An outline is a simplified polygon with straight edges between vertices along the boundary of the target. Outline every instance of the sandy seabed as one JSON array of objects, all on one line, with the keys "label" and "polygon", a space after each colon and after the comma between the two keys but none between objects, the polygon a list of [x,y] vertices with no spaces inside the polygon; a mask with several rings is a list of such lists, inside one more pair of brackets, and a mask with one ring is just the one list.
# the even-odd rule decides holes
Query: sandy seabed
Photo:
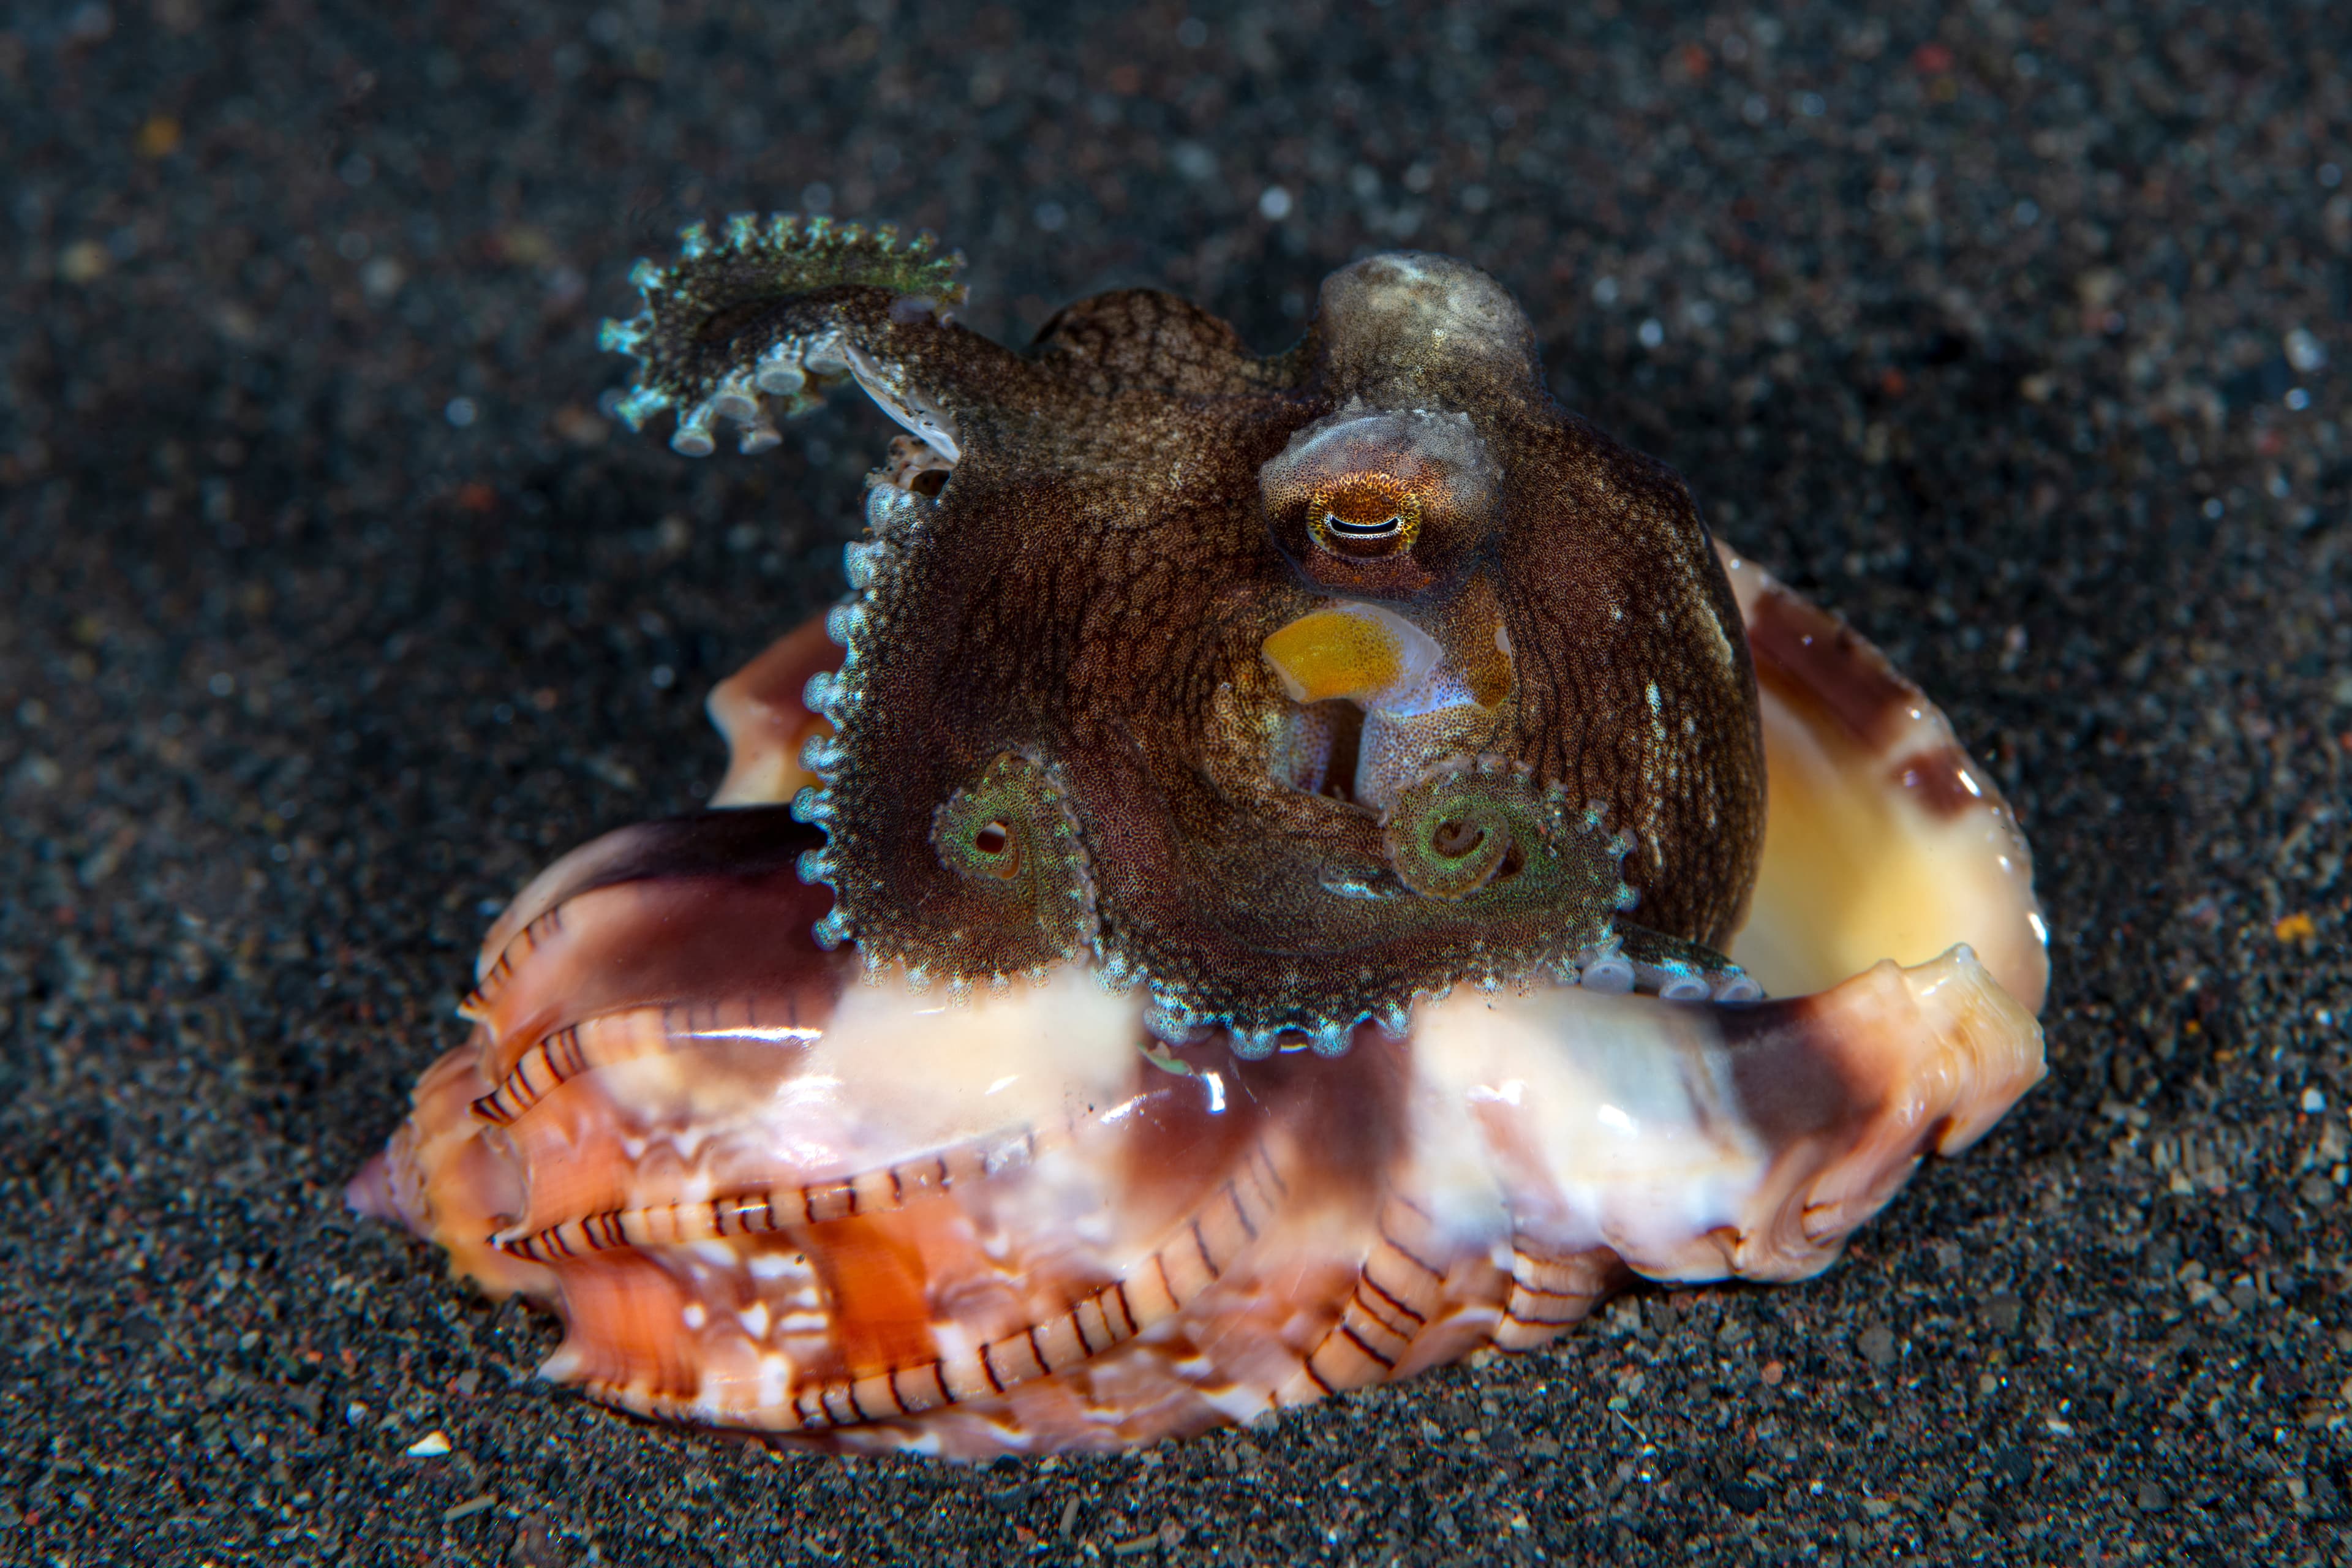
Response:
[{"label": "sandy seabed", "polygon": [[[0,1561],[33,1563],[1051,1562],[2342,1562],[2352,1452],[2346,1186],[2352,531],[2343,386],[2352,358],[2352,15],[2340,6],[1775,7],[1160,6],[1087,21],[1003,5],[63,5],[0,34]],[[1323,274],[1373,248],[1440,248],[1493,269],[1536,319],[1558,397],[1684,473],[1720,534],[1852,618],[1944,704],[2026,823],[2054,931],[2049,1080],[1964,1160],[1927,1170],[1831,1275],[1797,1288],[1645,1293],[1561,1344],[1140,1456],[971,1468],[812,1458],[633,1422],[530,1381],[551,1322],[447,1283],[424,1248],[343,1212],[342,1183],[398,1120],[415,1073],[459,1036],[451,1010],[488,916],[540,862],[605,827],[695,805],[722,760],[698,707],[711,683],[838,591],[862,475],[890,432],[865,407],[830,407],[768,457],[688,463],[599,411],[625,366],[594,348],[598,318],[633,309],[625,271],[690,218],[788,206],[930,227],[970,255],[975,325],[1020,341],[1062,302],[1108,286],[1158,284],[1203,300],[1266,350],[1290,341]]]}]

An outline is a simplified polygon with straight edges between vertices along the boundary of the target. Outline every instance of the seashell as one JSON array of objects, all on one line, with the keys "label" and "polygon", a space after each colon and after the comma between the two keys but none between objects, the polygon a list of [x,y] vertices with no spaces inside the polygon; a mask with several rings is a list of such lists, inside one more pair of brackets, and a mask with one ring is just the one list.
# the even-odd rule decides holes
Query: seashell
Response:
[{"label": "seashell", "polygon": [[[808,936],[830,899],[791,868],[820,838],[782,807],[810,715],[798,694],[839,649],[810,626],[782,640],[713,698],[733,743],[725,811],[614,832],[551,866],[493,928],[467,1009],[476,1035],[428,1070],[393,1146],[353,1185],[353,1202],[446,1247],[452,1272],[557,1310],[567,1335],[541,1374],[640,1415],[963,1458],[1126,1446],[1205,1429],[1496,1348],[1540,1347],[1633,1280],[1797,1279],[1823,1268],[1927,1154],[1952,1155],[1979,1137],[2042,1073],[2037,1005],[2046,973],[2020,839],[1996,793],[1927,771],[1969,768],[1939,714],[1861,638],[1735,558],[1743,611],[1793,631],[1756,634],[1775,803],[1811,789],[1872,829],[1856,853],[1906,879],[1900,954],[1809,994],[1748,1005],[1685,1005],[1558,984],[1455,994],[1415,1009],[1404,1031],[1360,1026],[1343,1058],[1295,1051],[1245,1061],[1213,1037],[1171,1047],[1151,1042],[1141,994],[1097,986],[1083,963],[953,1007]],[[1738,957],[1773,982],[1839,970],[1882,895],[1804,837],[1811,816],[1790,843],[1772,831]]]}]

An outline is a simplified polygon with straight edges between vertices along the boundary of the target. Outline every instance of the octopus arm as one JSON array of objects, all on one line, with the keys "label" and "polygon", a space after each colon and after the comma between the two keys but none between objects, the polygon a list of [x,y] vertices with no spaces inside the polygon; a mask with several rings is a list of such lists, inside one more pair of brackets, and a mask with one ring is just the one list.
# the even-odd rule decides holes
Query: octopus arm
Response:
[{"label": "octopus arm", "polygon": [[1028,368],[1002,347],[954,324],[950,311],[963,299],[960,254],[940,255],[928,235],[906,240],[887,226],[871,229],[782,215],[763,221],[747,215],[730,219],[717,237],[698,224],[682,232],[680,258],[666,268],[641,261],[633,275],[646,305],[637,317],[604,325],[603,344],[640,361],[640,376],[618,409],[634,428],[666,408],[677,416],[672,448],[691,457],[715,449],[714,428],[722,421],[740,427],[741,450],[760,452],[779,443],[770,404],[789,416],[814,407],[827,387],[852,380],[946,465],[957,461],[966,438],[961,421],[1017,389]]}]

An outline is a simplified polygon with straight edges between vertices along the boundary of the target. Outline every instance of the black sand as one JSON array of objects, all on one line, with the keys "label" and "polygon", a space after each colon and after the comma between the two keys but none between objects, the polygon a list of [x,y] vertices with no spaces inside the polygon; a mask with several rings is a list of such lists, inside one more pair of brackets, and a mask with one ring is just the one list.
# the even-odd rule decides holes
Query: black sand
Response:
[{"label": "black sand", "polygon": [[[5,384],[0,464],[0,1558],[11,1563],[1580,1562],[2339,1562],[2351,1489],[2346,773],[2352,763],[2352,536],[2343,370],[2352,363],[2352,17],[2338,5],[1958,6],[1879,24],[1859,4],[1748,12],[1391,5],[1149,11],[1092,26],[1002,6],[389,6],[121,2],[26,8],[0,41]],[[1801,1287],[1643,1295],[1561,1347],[1131,1458],[972,1469],[793,1457],[632,1422],[530,1381],[551,1326],[447,1283],[423,1248],[342,1212],[341,1184],[396,1121],[417,1070],[460,1036],[450,1011],[488,913],[543,858],[607,826],[695,804],[720,759],[698,707],[709,684],[831,595],[882,421],[842,405],[766,458],[686,461],[598,415],[623,366],[594,349],[596,320],[632,309],[625,269],[694,216],[820,205],[931,227],[971,254],[976,321],[1023,337],[1058,302],[1111,284],[1171,286],[1278,346],[1328,268],[1400,243],[1466,256],[1501,275],[1538,321],[1558,395],[1685,473],[1723,534],[1853,618],[1940,699],[2028,824],[2055,930],[2049,1082],[1978,1151],[1924,1175],[1831,1276]]]}]

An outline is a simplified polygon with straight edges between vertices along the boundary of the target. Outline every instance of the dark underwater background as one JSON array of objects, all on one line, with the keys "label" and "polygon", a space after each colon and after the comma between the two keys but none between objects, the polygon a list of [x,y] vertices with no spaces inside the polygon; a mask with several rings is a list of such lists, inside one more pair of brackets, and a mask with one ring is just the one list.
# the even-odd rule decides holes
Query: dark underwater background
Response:
[{"label": "dark underwater background", "polygon": [[[2352,735],[2352,515],[2344,370],[2352,363],[2352,12],[2336,3],[1874,5],[1161,5],[1129,10],[923,5],[124,3],[12,7],[0,36],[0,1562],[55,1563],[2340,1563],[2352,1478],[2347,920]],[[606,412],[625,366],[595,348],[598,320],[635,309],[625,273],[694,218],[775,208],[928,226],[969,256],[972,323],[1017,342],[1073,297],[1139,283],[1197,298],[1267,351],[1293,339],[1324,273],[1375,248],[1443,249],[1496,273],[1536,320],[1557,396],[1685,475],[1720,534],[1852,619],[1942,703],[2026,824],[2054,934],[2049,1080],[1976,1151],[1922,1174],[1832,1273],[1803,1286],[1643,1293],[1538,1356],[1455,1369],[1236,1432],[1125,1457],[975,1468],[806,1458],[635,1423],[530,1381],[551,1321],[449,1284],[423,1247],[343,1212],[341,1184],[399,1120],[415,1074],[462,1036],[452,1010],[488,916],[544,859],[606,827],[696,805],[719,775],[708,687],[843,588],[838,552],[888,428],[844,400],[762,458],[685,461]]]}]

